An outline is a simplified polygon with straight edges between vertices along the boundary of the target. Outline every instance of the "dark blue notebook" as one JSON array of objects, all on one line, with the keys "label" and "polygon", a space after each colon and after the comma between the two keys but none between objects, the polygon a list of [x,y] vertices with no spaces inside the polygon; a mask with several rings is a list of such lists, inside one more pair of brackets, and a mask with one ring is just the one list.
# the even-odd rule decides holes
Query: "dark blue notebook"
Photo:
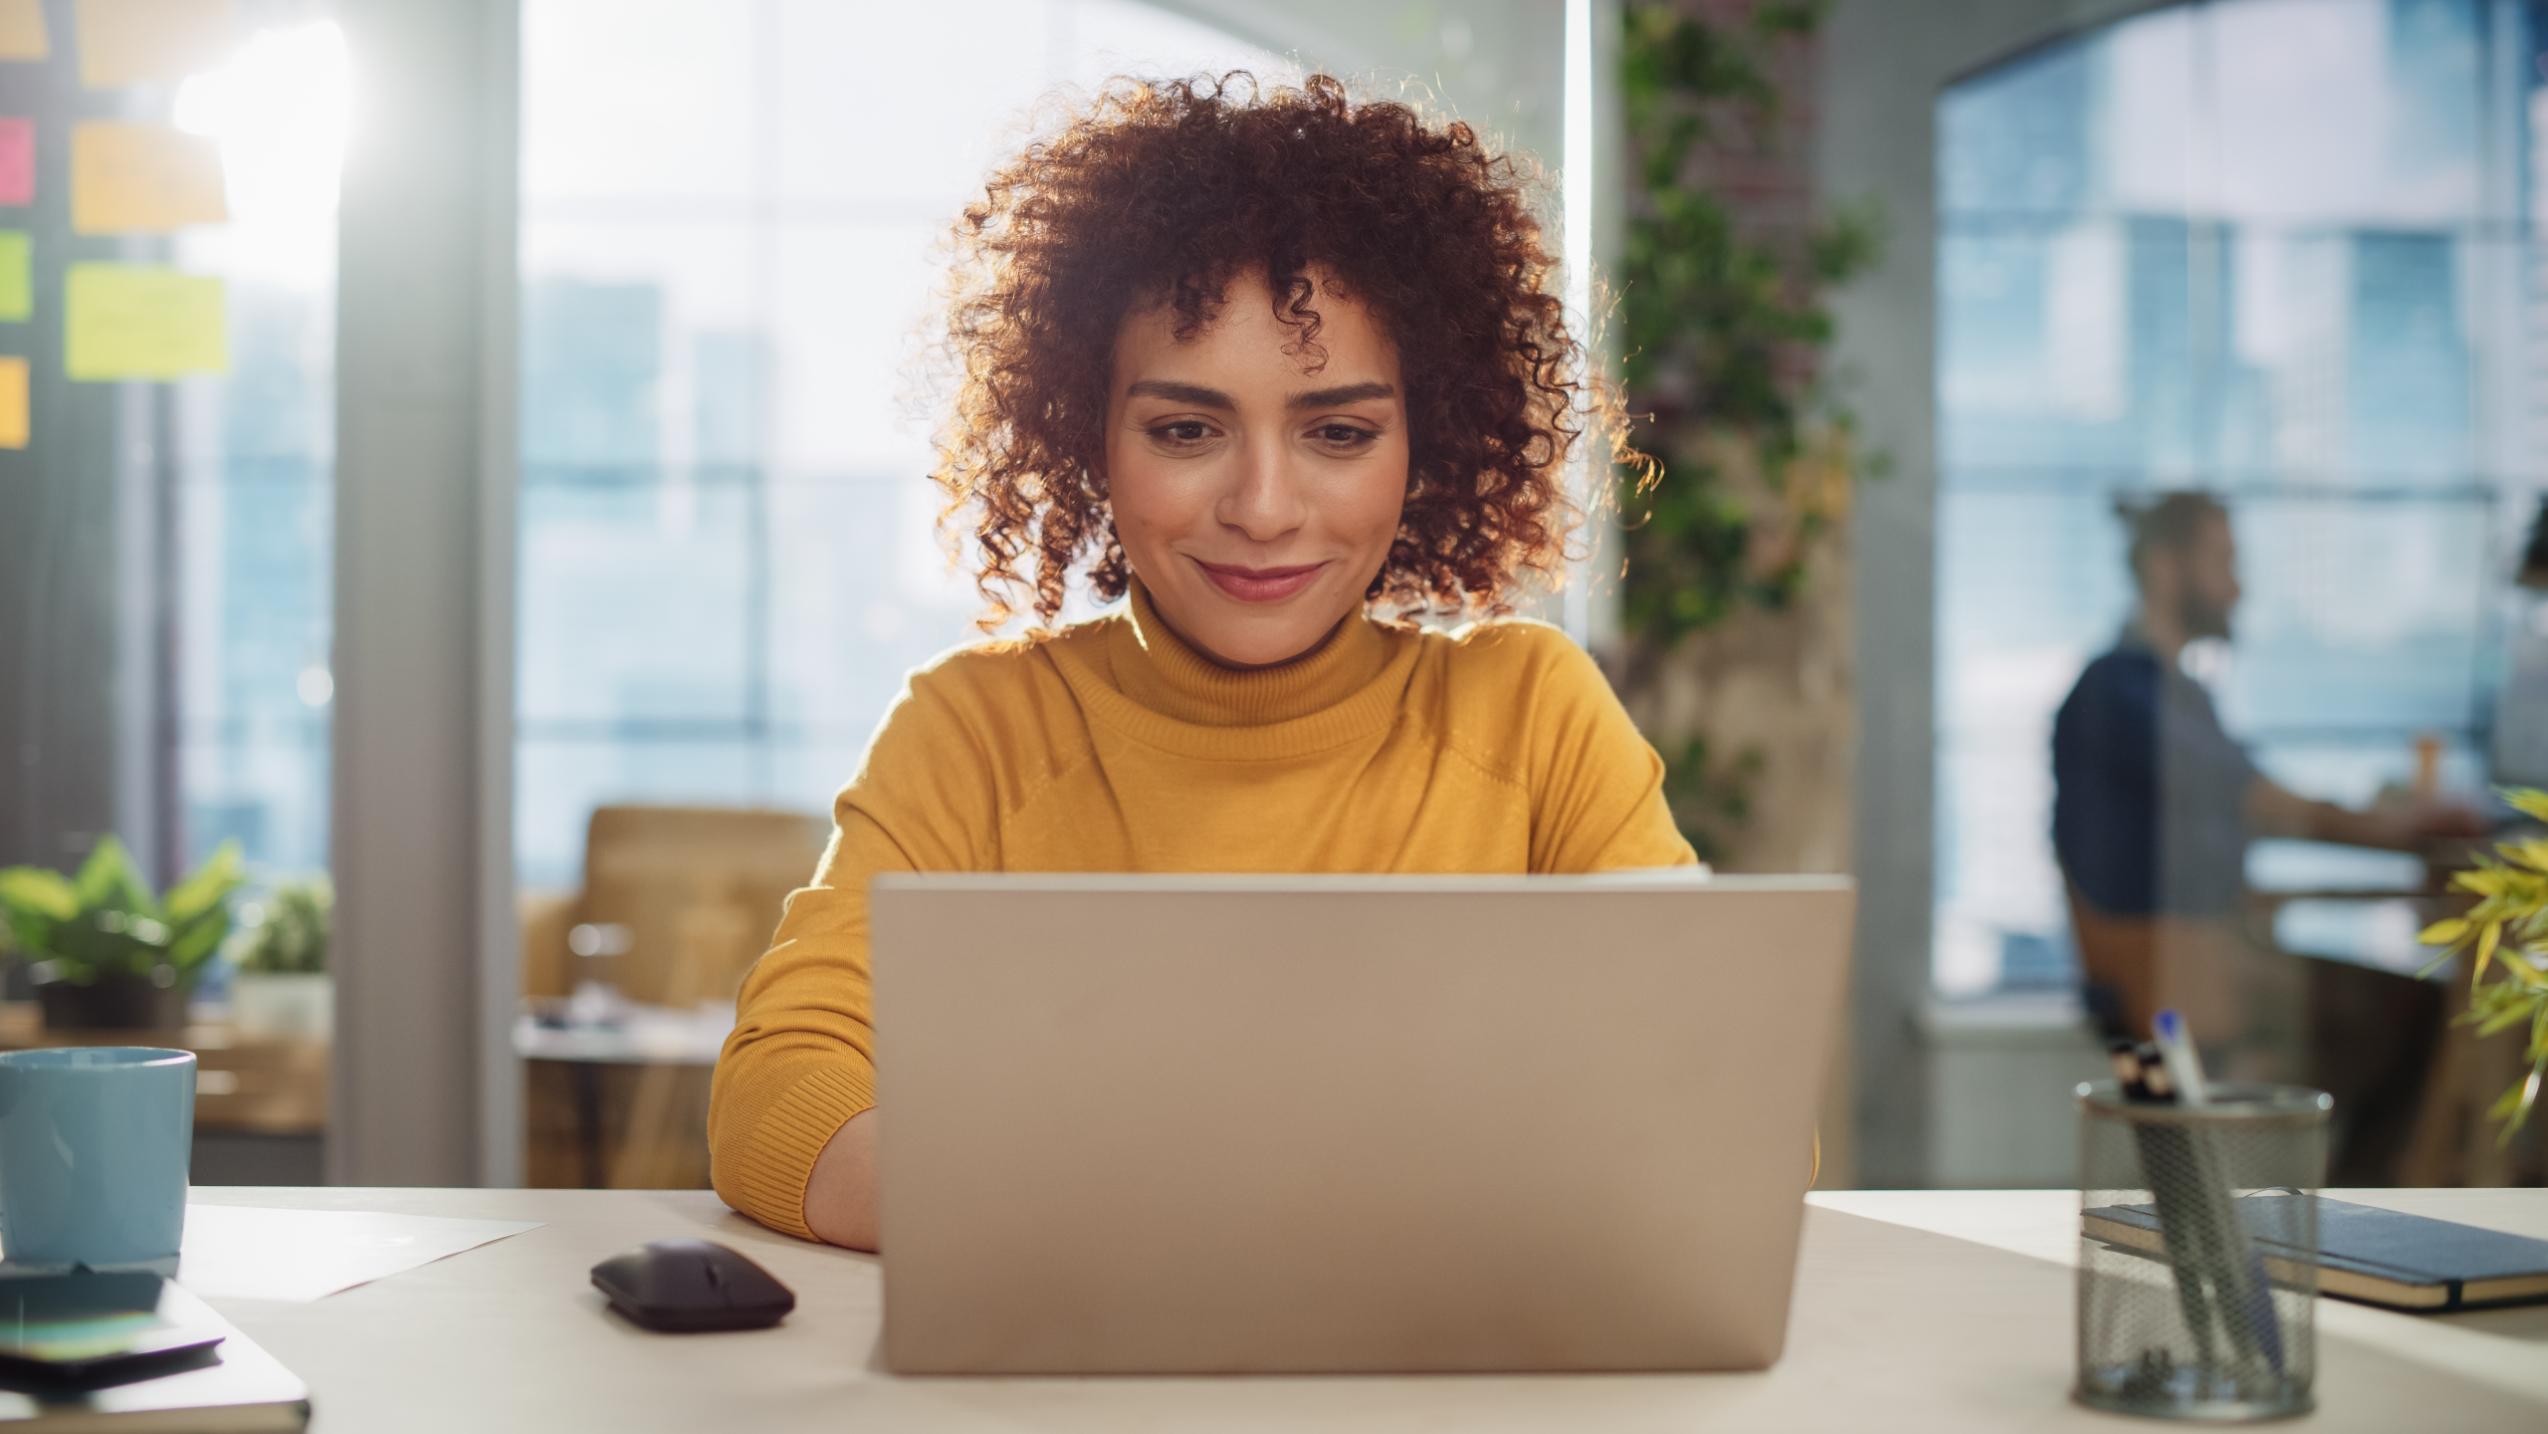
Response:
[{"label": "dark blue notebook", "polygon": [[[2253,1195],[2236,1201],[2272,1279],[2287,1283],[2299,1277],[2301,1263],[2316,1265],[2320,1290],[2327,1295],[2398,1309],[2425,1312],[2548,1302],[2548,1241],[2320,1197],[2318,1250],[2305,1252],[2271,1234],[2291,1229],[2291,1217],[2272,1208],[2291,1195]],[[2148,1205],[2098,1207],[2082,1213],[2084,1235],[2152,1255],[2164,1255],[2157,1216]]]}]

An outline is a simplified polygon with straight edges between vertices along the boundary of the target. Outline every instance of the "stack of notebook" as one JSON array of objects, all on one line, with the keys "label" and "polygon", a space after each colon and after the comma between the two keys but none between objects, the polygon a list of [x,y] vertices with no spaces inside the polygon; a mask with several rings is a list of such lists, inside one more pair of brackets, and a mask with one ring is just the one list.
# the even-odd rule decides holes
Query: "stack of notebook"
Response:
[{"label": "stack of notebook", "polygon": [[159,1286],[159,1316],[184,1330],[218,1336],[211,1346],[147,1365],[147,1374],[113,1381],[72,1379],[29,1372],[22,1360],[0,1361],[0,1430],[33,1434],[263,1434],[295,1434],[305,1428],[310,1413],[307,1388],[274,1359],[207,1306],[172,1282]]},{"label": "stack of notebook", "polygon": [[[2299,1223],[2273,1205],[2300,1196],[2261,1193],[2236,1202],[2271,1279],[2294,1284],[2315,1264],[2319,1289],[2329,1295],[2402,1310],[2433,1312],[2548,1301],[2548,1242],[2324,1198],[2318,1200],[2318,1248],[2310,1251],[2273,1237]],[[2093,1239],[2155,1255],[2165,1253],[2158,1217],[2150,1205],[2105,1206],[2083,1212],[2083,1232]]]}]

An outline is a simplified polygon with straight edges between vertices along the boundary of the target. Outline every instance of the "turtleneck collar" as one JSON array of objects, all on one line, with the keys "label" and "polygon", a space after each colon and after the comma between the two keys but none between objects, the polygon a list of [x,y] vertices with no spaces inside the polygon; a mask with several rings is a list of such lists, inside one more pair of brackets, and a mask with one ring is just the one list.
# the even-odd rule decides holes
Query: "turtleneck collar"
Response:
[{"label": "turtleneck collar", "polygon": [[1318,646],[1292,661],[1264,668],[1234,670],[1213,661],[1172,631],[1139,580],[1130,583],[1130,601],[1123,619],[1111,627],[1106,644],[1107,660],[1116,689],[1140,706],[1176,722],[1211,727],[1259,726],[1286,722],[1330,710],[1370,688],[1389,666],[1395,645],[1358,606]]}]

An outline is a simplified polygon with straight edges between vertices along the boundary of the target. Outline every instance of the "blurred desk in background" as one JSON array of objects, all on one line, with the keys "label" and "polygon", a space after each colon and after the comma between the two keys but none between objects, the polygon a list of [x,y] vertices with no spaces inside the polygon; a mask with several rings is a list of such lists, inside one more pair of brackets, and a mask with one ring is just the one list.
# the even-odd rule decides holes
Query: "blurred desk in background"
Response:
[{"label": "blurred desk in background", "polygon": [[732,1002],[719,1002],[685,1010],[650,1006],[631,1006],[606,1021],[586,1024],[545,1019],[539,1010],[526,1011],[516,1022],[513,1035],[515,1051],[525,1059],[591,1065],[637,1065],[714,1066],[734,1019]]},{"label": "blurred desk in background", "polygon": [[332,1049],[326,1040],[243,1036],[213,1008],[199,1007],[183,1030],[62,1031],[45,1028],[34,1002],[0,1002],[0,1050],[117,1045],[157,1046],[192,1051],[198,1057],[195,1145],[190,1179],[197,1185],[316,1183],[322,1178],[322,1141],[328,1116]]},{"label": "blurred desk in background", "polygon": [[687,1010],[616,1002],[603,1011],[577,1011],[571,1001],[530,1001],[512,1033],[515,1052],[526,1062],[526,1182],[535,1187],[697,1188],[706,1186],[705,1110],[710,1077],[734,1017],[731,1001],[706,1002]]}]

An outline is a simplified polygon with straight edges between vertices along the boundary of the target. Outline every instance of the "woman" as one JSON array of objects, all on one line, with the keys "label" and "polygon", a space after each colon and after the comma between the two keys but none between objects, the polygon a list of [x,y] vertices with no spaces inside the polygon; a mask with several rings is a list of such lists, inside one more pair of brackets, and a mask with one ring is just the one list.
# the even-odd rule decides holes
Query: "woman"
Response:
[{"label": "woman", "polygon": [[876,1144],[866,912],[871,877],[906,870],[1566,872],[1695,864],[1660,794],[1662,768],[1587,656],[1554,627],[1502,618],[1443,635],[1372,612],[1502,613],[1521,580],[1559,573],[1573,521],[1560,470],[1587,413],[1615,420],[1610,390],[1584,376],[1513,161],[1488,152],[1465,125],[1430,126],[1403,105],[1351,103],[1335,79],[1313,75],[1299,90],[1205,81],[1119,88],[999,171],[961,221],[948,337],[962,383],[936,475],[969,531],[994,626],[1020,587],[1049,627],[1073,572],[1125,609],[1057,631],[959,649],[914,674],[836,806],[836,836],[744,985],[716,1079],[709,1128],[716,1189],[734,1207],[774,1229],[874,1249]]}]

